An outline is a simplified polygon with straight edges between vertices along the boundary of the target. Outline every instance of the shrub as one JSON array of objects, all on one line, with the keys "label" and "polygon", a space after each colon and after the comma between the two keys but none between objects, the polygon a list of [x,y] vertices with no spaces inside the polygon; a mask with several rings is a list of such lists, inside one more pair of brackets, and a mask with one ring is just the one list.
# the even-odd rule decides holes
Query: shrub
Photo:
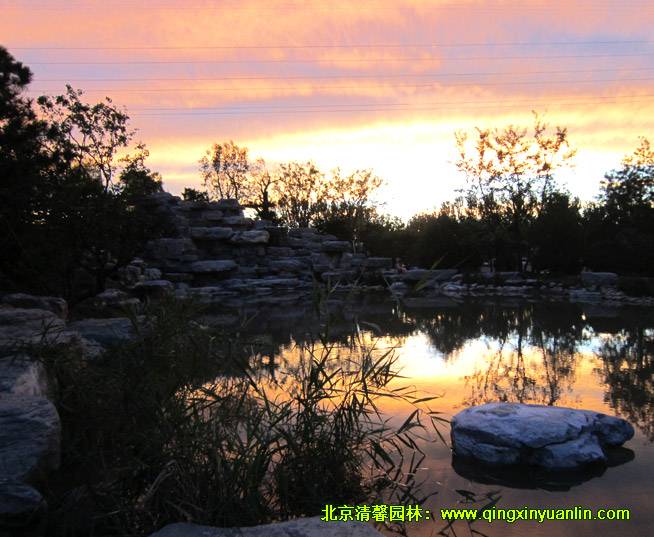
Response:
[{"label": "shrub", "polygon": [[[440,419],[408,388],[389,387],[398,378],[393,351],[381,353],[362,341],[346,353],[324,341],[298,345],[299,360],[274,378],[239,358],[232,359],[228,349],[239,346],[238,340],[205,328],[194,320],[200,311],[191,303],[171,300],[152,307],[145,319],[134,320],[137,338],[107,351],[102,358],[89,363],[81,359],[79,351],[69,347],[47,347],[40,353],[58,384],[57,403],[63,423],[63,465],[47,493],[52,516],[50,526],[52,535],[144,535],[170,522],[185,521],[221,526],[244,526],[297,516],[318,514],[325,503],[354,502],[381,496],[415,504],[415,471],[422,460],[413,433],[425,429],[421,415],[435,428]],[[401,427],[392,429],[378,408],[379,400],[388,396],[417,406]],[[413,452],[410,460],[403,459],[403,449]]]}]

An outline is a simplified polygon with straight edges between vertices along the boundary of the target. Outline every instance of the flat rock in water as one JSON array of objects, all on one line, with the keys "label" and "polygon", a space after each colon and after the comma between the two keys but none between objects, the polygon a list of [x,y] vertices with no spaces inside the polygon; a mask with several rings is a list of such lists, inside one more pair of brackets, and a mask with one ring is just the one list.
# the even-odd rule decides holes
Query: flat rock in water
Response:
[{"label": "flat rock in water", "polygon": [[59,416],[53,404],[45,398],[24,396],[0,395],[0,479],[23,481],[31,483],[40,479],[50,470],[58,468],[60,460],[60,443],[61,429]]},{"label": "flat rock in water", "polygon": [[492,466],[531,465],[554,470],[577,469],[592,463],[606,463],[607,458],[603,448],[620,445],[633,437],[634,429],[629,423],[622,419],[591,411],[557,407],[511,403],[490,403],[462,410],[451,420],[451,432],[453,449],[456,456],[472,459]]},{"label": "flat rock in water", "polygon": [[382,534],[375,530],[371,525],[353,522],[324,522],[317,518],[304,518],[286,522],[242,528],[220,528],[184,523],[171,524],[151,535],[151,537],[381,537]]}]

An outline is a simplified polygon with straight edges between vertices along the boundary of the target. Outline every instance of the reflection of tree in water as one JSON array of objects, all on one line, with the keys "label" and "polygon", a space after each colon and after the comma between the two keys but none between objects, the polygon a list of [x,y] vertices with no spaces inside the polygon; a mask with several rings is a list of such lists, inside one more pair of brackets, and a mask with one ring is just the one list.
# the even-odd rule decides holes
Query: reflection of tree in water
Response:
[{"label": "reflection of tree in water", "polygon": [[257,363],[262,376],[275,379],[283,372],[294,371],[307,361],[306,350],[324,345],[334,346],[333,353],[354,356],[361,350],[361,335],[368,346],[381,336],[387,339],[377,342],[374,354],[383,353],[387,345],[402,346],[406,337],[417,332],[426,334],[433,348],[446,360],[454,360],[467,343],[476,340],[488,342],[489,350],[480,362],[484,366],[465,379],[470,392],[464,403],[470,405],[499,400],[545,404],[562,404],[573,386],[579,345],[600,331],[612,334],[602,344],[598,353],[605,361],[601,372],[608,387],[606,398],[612,408],[636,424],[654,441],[654,333],[643,328],[654,326],[654,315],[641,310],[622,309],[610,315],[583,307],[590,319],[582,321],[580,306],[537,304],[515,306],[481,303],[452,307],[398,311],[394,305],[383,304],[348,312],[334,311],[327,318],[312,316],[311,312],[303,312],[282,322],[263,315],[256,318],[261,324],[250,323],[244,331],[230,332],[230,348],[223,351],[225,356]]},{"label": "reflection of tree in water", "polygon": [[603,359],[603,366],[600,372],[603,376],[608,389],[605,399],[613,409],[638,427],[650,440],[654,442],[654,332],[639,326],[629,330],[623,330],[604,341],[598,352],[599,356]]},{"label": "reflection of tree in water", "polygon": [[474,405],[492,401],[509,401],[553,405],[560,401],[564,394],[573,390],[577,346],[583,339],[583,327],[579,321],[579,313],[574,311],[557,312],[555,317],[550,310],[527,306],[503,311],[504,315],[490,315],[491,320],[482,324],[482,333],[489,337],[497,348],[488,354],[487,365],[464,378],[471,391],[470,396],[464,401],[464,405]]}]

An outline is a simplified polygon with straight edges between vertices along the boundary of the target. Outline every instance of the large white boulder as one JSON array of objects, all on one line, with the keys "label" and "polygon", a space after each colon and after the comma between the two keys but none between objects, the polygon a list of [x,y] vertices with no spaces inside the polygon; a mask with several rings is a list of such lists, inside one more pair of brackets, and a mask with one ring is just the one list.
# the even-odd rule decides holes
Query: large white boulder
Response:
[{"label": "large white boulder", "polygon": [[551,469],[575,469],[594,463],[606,463],[605,447],[618,446],[633,437],[634,429],[629,423],[622,419],[591,411],[557,407],[511,403],[489,403],[460,411],[451,421],[451,433],[453,449],[456,456],[472,459],[492,466],[521,465],[531,465]]}]

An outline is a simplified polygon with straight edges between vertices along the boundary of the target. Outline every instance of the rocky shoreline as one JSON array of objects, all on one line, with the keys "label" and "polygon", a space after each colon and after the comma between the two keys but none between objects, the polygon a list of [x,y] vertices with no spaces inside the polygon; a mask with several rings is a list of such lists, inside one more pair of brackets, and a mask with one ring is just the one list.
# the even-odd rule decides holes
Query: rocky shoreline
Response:
[{"label": "rocky shoreline", "polygon": [[510,296],[519,299],[621,305],[654,306],[654,296],[633,296],[621,290],[619,276],[612,273],[583,272],[564,281],[543,277],[536,278],[517,272],[464,274],[455,269],[413,269],[398,273],[390,257],[374,257],[353,249],[352,244],[309,228],[287,229],[262,220],[253,220],[244,216],[244,209],[233,200],[223,200],[215,202],[185,201],[168,193],[158,193],[142,201],[148,209],[170,223],[168,236],[149,240],[142,255],[120,270],[104,292],[79,304],[73,313],[76,318],[107,316],[106,312],[124,310],[125,306],[138,307],[144,300],[166,296],[192,298],[202,304],[236,308],[245,305],[273,305],[307,301],[313,298],[330,299],[356,294],[382,292],[401,300],[421,298],[480,299]]},{"label": "rocky shoreline", "polygon": [[[129,339],[147,303],[166,297],[191,298],[218,311],[273,306],[342,302],[376,294],[407,304],[454,303],[470,300],[564,301],[611,307],[634,306],[654,306],[654,296],[630,296],[620,289],[620,280],[616,274],[586,272],[567,282],[532,278],[516,272],[467,275],[453,269],[396,271],[391,259],[352,252],[352,244],[310,229],[287,230],[269,223],[245,218],[241,207],[229,199],[218,202],[185,202],[169,194],[157,194],[147,199],[152,210],[165,215],[175,226],[170,236],[148,241],[142,256],[119,270],[104,292],[78,303],[70,312],[64,299],[15,293],[0,295],[0,529],[38,535],[48,509],[39,490],[60,463],[61,423],[52,400],[55,388],[42,363],[29,354],[31,346],[64,343],[78,346],[86,360],[93,360],[106,347]],[[180,526],[161,535],[195,535],[199,529]],[[251,535],[230,530],[215,530],[214,535]],[[371,528],[353,531],[352,535],[374,535]]]}]

